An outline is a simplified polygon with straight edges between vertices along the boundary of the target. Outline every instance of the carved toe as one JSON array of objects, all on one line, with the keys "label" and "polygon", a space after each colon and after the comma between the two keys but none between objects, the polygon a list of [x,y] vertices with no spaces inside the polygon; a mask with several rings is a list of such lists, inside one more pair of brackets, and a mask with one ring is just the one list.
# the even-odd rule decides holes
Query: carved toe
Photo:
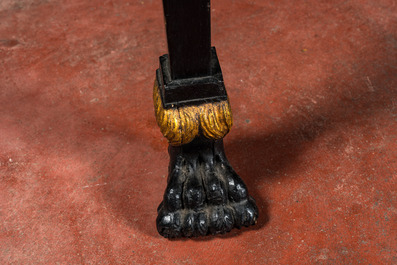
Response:
[{"label": "carved toe", "polygon": [[181,222],[180,213],[178,212],[173,213],[164,211],[160,211],[160,212],[157,218],[157,229],[159,233],[163,236],[167,238],[176,238],[181,236],[181,227],[182,229]]},{"label": "carved toe", "polygon": [[205,202],[205,194],[204,189],[202,185],[202,181],[197,178],[199,177],[195,176],[193,176],[187,180],[184,187],[183,201],[185,205],[185,208],[192,209],[197,209],[203,207]]},{"label": "carved toe", "polygon": [[233,171],[229,171],[227,175],[226,176],[229,199],[235,202],[239,202],[246,199],[248,195],[246,186],[239,176]]}]

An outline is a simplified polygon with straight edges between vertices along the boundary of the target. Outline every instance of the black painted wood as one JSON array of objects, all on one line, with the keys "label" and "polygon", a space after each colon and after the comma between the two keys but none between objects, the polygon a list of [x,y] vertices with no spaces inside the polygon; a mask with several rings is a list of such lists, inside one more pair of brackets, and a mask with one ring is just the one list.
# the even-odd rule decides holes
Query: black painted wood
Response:
[{"label": "black painted wood", "polygon": [[160,66],[156,73],[157,81],[160,87],[162,101],[164,108],[176,107],[188,105],[195,105],[203,103],[227,100],[227,95],[220,66],[216,52],[215,47],[212,47],[211,52],[210,71],[210,75],[201,77],[196,77],[184,79],[172,79],[170,74],[169,59],[168,53],[160,57]]},{"label": "black painted wood", "polygon": [[205,76],[210,75],[210,64],[211,56],[210,52],[211,46],[210,17],[210,0],[163,0],[163,6],[166,23],[167,39],[170,63],[171,79],[180,79]]},{"label": "black painted wood", "polygon": [[189,237],[204,236],[210,234],[224,234],[234,228],[240,228],[244,226],[250,226],[256,223],[258,216],[258,209],[254,200],[248,193],[246,186],[240,177],[233,169],[225,155],[222,140],[210,140],[202,137],[196,139],[192,142],[179,147],[169,146],[170,163],[167,187],[162,202],[158,208],[158,216],[156,221],[158,232],[166,238]]}]

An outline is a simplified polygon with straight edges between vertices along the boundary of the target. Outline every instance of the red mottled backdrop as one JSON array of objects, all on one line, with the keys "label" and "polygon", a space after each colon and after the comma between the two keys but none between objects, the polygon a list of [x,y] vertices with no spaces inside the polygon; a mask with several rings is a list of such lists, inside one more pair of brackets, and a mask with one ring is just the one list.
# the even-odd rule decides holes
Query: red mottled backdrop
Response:
[{"label": "red mottled backdrop", "polygon": [[217,49],[234,114],[234,126],[225,140],[226,152],[234,168],[242,176],[259,207],[260,217],[256,227],[234,230],[226,235],[170,241],[159,236],[155,228],[156,209],[165,189],[168,161],[167,144],[155,122],[152,100],[152,88],[159,56],[167,52],[161,1],[45,0],[1,0],[0,5],[0,264],[372,264],[397,264],[397,232],[397,6],[394,0],[369,1],[365,0],[300,1],[212,0],[212,42]]}]

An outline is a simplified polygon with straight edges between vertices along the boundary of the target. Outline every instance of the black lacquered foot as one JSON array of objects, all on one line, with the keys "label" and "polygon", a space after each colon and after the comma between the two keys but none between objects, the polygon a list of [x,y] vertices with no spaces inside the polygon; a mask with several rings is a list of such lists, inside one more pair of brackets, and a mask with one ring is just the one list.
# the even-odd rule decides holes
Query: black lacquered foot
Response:
[{"label": "black lacquered foot", "polygon": [[203,236],[209,234],[222,234],[228,232],[234,227],[238,228],[255,224],[258,216],[258,212],[255,202],[248,194],[246,186],[230,165],[225,156],[222,140],[210,140],[203,138],[199,138],[188,144],[179,147],[169,146],[170,160],[168,183],[163,200],[158,209],[157,228],[159,233],[167,238]]}]

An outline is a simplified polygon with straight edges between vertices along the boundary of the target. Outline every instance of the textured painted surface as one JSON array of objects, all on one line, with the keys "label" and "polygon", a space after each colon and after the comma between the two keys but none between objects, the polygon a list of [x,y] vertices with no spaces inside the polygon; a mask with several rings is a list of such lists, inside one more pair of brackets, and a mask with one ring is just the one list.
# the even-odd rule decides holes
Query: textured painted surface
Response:
[{"label": "textured painted surface", "polygon": [[159,87],[157,81],[155,81],[153,92],[153,97],[156,120],[161,132],[171,145],[178,146],[189,143],[201,135],[209,139],[218,140],[224,138],[228,132],[229,132],[233,122],[231,108],[228,100],[218,102],[204,103],[198,106],[184,106],[176,108],[171,108],[167,109],[163,108],[163,104],[161,99]]},{"label": "textured painted surface", "polygon": [[260,216],[256,227],[231,232],[227,235],[193,240],[165,240],[157,234],[155,226],[156,210],[165,188],[168,162],[167,145],[156,124],[152,99],[152,87],[159,56],[167,51],[161,1],[64,1],[2,0],[0,8],[0,263],[33,264],[151,264],[309,264],[397,264],[397,136],[397,40],[397,6],[393,0],[359,1],[213,1],[213,43],[217,49],[234,116],[234,127],[224,140],[229,161],[245,181],[259,208]]}]

